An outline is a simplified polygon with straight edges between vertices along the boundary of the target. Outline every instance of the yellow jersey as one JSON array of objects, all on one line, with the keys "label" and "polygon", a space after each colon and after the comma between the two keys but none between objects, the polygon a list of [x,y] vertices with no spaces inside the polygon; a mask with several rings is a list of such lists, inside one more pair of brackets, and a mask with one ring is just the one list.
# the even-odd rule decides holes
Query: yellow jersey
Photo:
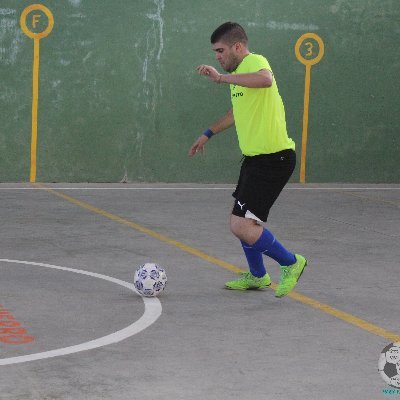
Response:
[{"label": "yellow jersey", "polygon": [[[288,137],[286,125],[285,112],[283,102],[279,93],[275,78],[271,87],[265,88],[249,88],[231,84],[230,87],[234,118],[240,149],[244,155],[249,156],[274,153],[288,149],[295,149],[295,144],[293,140]],[[265,69],[272,72],[271,68],[266,58],[260,55],[250,53],[241,62],[233,74],[252,73]]]}]

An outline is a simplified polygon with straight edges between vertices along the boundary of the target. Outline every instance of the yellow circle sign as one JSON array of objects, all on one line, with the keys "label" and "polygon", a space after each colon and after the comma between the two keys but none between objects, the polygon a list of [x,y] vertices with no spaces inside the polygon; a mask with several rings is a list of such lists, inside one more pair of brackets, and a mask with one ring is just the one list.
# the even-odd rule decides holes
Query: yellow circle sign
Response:
[{"label": "yellow circle sign", "polygon": [[[52,12],[48,8],[41,4],[34,4],[25,8],[22,13],[20,19],[20,24],[23,31],[27,36],[33,39],[41,39],[48,36],[52,30],[54,25],[54,18]],[[41,32],[34,32],[28,27],[27,23],[27,19],[28,15],[35,11],[40,11],[44,13],[47,17],[48,21],[47,27]],[[32,26],[36,27],[40,20],[41,14],[32,14]]]},{"label": "yellow circle sign", "polygon": [[[295,53],[297,58],[302,64],[307,65],[314,65],[318,63],[322,58],[324,54],[324,44],[321,38],[317,34],[311,33],[306,33],[301,36],[297,41],[295,47]],[[306,49],[305,56],[303,56],[300,49],[303,45]],[[318,51],[314,51],[316,47],[318,47]],[[318,46],[315,46],[315,42],[316,42]]]}]

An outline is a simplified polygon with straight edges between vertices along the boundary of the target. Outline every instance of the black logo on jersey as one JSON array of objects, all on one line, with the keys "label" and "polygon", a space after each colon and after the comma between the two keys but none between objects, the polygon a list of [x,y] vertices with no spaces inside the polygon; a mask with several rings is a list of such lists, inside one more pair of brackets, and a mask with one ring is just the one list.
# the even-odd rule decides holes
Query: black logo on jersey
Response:
[{"label": "black logo on jersey", "polygon": [[233,98],[242,97],[243,97],[244,93],[243,95],[243,92],[239,92],[237,93],[233,93],[232,96]]}]

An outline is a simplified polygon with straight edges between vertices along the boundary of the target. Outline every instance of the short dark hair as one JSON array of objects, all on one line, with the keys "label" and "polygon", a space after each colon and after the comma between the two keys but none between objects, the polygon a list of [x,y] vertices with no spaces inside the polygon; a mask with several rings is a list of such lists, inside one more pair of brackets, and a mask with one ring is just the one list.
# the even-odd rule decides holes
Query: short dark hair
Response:
[{"label": "short dark hair", "polygon": [[245,31],[242,26],[235,22],[229,22],[224,23],[217,28],[211,35],[211,43],[214,44],[217,42],[221,41],[229,45],[233,45],[234,43],[239,42],[243,43],[247,46],[248,38]]}]

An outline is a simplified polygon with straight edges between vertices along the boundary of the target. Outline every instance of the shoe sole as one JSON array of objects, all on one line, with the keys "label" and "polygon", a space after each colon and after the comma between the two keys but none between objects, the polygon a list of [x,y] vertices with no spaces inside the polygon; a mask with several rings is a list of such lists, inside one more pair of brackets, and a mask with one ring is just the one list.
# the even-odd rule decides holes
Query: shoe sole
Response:
[{"label": "shoe sole", "polygon": [[238,290],[242,291],[249,290],[254,290],[263,289],[268,287],[272,284],[270,282],[270,284],[263,286],[258,287],[242,288],[232,288],[226,285],[224,287],[225,289],[234,290]]},{"label": "shoe sole", "polygon": [[275,295],[275,297],[280,298],[281,298],[287,295],[288,294],[295,288],[303,273],[308,264],[307,259],[305,259],[305,263],[303,268],[296,281],[296,284],[295,285],[288,293],[280,295],[279,296]]}]

